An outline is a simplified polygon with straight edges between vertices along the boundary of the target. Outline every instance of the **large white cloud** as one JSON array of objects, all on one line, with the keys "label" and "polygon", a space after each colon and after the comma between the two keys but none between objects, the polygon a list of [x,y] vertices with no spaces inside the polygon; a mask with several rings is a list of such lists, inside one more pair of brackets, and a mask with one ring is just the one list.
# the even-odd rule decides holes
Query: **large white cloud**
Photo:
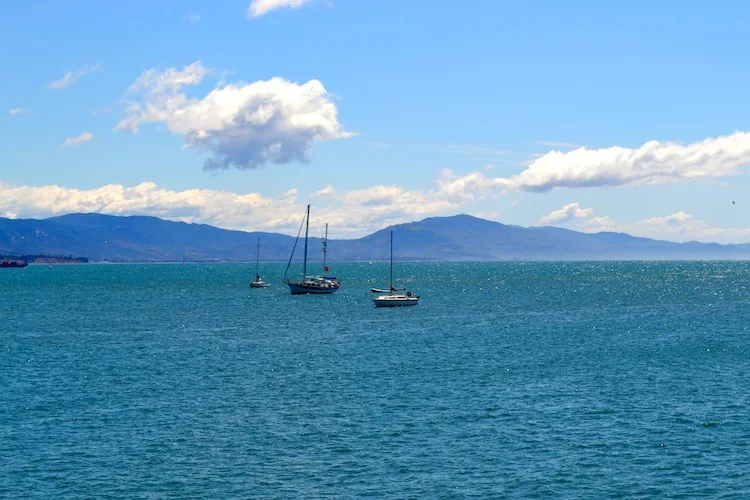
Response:
[{"label": "large white cloud", "polygon": [[479,193],[502,192],[513,190],[543,192],[558,188],[608,187],[679,182],[694,179],[728,176],[736,174],[739,168],[750,164],[750,132],[736,132],[730,135],[707,139],[686,145],[651,141],[638,148],[615,147],[592,150],[583,147],[567,152],[554,150],[539,156],[529,163],[523,171],[510,177],[490,177],[481,172],[475,172],[453,180],[448,177],[441,180],[445,190],[472,196]]},{"label": "large white cloud", "polygon": [[271,11],[283,8],[298,8],[311,1],[312,0],[252,0],[249,5],[248,10],[248,15],[251,17],[259,17]]},{"label": "large white cloud", "polygon": [[510,178],[496,179],[497,184],[509,189],[543,192],[556,188],[595,187],[653,184],[732,175],[742,166],[750,164],[750,132],[736,132],[730,135],[707,139],[686,145],[668,142],[650,141],[638,148],[613,147],[593,150],[581,148],[566,152],[551,151],[532,161],[524,171]]},{"label": "large white cloud", "polygon": [[118,130],[136,133],[142,124],[152,122],[164,123],[170,131],[184,137],[188,145],[210,151],[214,156],[205,162],[206,169],[236,168],[243,169],[254,168],[270,163],[287,163],[293,161],[308,161],[312,145],[317,141],[345,138],[351,135],[343,129],[338,119],[338,111],[330,95],[319,80],[313,80],[300,84],[276,77],[269,80],[250,83],[241,82],[214,88],[204,98],[188,98],[182,87],[197,85],[209,71],[198,61],[180,70],[173,68],[160,72],[153,69],[145,71],[129,89],[140,96],[140,101],[131,103],[124,118],[116,125]]},{"label": "large white cloud", "polygon": [[540,219],[539,223],[544,224],[563,223],[575,219],[584,219],[591,216],[593,213],[593,209],[589,208],[581,208],[579,202],[574,202],[566,205],[561,208],[554,211]]},{"label": "large white cloud", "polygon": [[68,71],[61,79],[53,81],[48,84],[48,89],[52,90],[56,90],[68,87],[87,74],[92,72],[101,71],[101,65],[95,63],[94,65],[86,66],[76,71]]}]

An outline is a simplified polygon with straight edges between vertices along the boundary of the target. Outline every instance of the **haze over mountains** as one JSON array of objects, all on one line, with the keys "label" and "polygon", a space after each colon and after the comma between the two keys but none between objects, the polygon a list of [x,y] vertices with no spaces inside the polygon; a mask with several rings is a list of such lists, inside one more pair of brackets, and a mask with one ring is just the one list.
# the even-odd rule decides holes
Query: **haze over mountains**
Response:
[{"label": "haze over mountains", "polygon": [[[266,261],[288,261],[295,238],[287,235],[226,230],[206,225],[167,221],[155,217],[137,216],[126,217],[96,214],[72,214],[48,219],[0,219],[0,255],[40,254],[69,255],[103,261],[201,261],[212,260],[245,261],[254,260],[256,239],[261,237],[261,260]],[[465,215],[434,217],[415,222],[393,226],[396,244],[394,258],[398,260],[445,260],[468,261],[517,260],[643,260],[676,259],[750,259],[750,244],[726,245],[711,243],[675,243],[606,232],[591,234],[551,227],[522,227],[503,224]],[[328,259],[332,261],[372,261],[388,259],[389,227],[362,238],[349,240],[330,240]],[[321,240],[318,236],[310,239],[310,260],[321,260]]]}]

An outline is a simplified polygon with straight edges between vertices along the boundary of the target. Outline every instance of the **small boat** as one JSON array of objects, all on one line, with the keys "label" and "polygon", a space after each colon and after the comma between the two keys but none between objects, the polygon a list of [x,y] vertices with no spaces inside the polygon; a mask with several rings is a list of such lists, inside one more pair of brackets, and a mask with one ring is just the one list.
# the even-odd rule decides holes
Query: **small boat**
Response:
[{"label": "small boat", "polygon": [[270,283],[263,281],[259,275],[259,238],[258,236],[256,251],[256,276],[254,281],[250,281],[250,288],[263,288],[270,287]]},{"label": "small boat", "polygon": [[[294,244],[292,251],[285,273],[284,281],[289,287],[291,295],[310,294],[331,294],[339,290],[340,284],[336,278],[332,276],[307,276],[308,239],[309,233],[309,223],[310,205],[308,205],[304,221],[305,227],[304,253],[303,260],[303,269],[301,279],[297,281],[292,281],[287,278],[287,274],[291,265],[294,254],[301,232],[301,226]],[[323,271],[327,273],[329,269],[325,263],[327,248],[327,223],[326,225],[326,233],[323,243],[324,264]]]},{"label": "small boat", "polygon": [[373,299],[376,307],[397,307],[418,305],[419,301],[419,296],[414,296],[408,291],[406,295],[398,294],[383,295]]},{"label": "small boat", "polygon": [[4,259],[0,263],[0,268],[24,268],[28,266],[28,263],[24,261]]},{"label": "small boat", "polygon": [[419,296],[414,296],[410,291],[405,294],[396,292],[406,290],[403,288],[397,288],[393,286],[393,232],[391,229],[390,236],[390,285],[389,290],[385,290],[374,288],[370,290],[376,293],[382,293],[384,294],[373,298],[376,307],[388,307],[409,306],[418,305],[419,301]]}]

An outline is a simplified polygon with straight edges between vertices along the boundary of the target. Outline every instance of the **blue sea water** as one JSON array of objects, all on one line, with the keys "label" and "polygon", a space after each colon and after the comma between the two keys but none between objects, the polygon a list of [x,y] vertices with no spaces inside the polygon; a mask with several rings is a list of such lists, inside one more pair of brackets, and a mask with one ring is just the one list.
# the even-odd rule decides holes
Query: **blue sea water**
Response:
[{"label": "blue sea water", "polygon": [[56,265],[0,270],[0,497],[97,498],[115,497],[264,498],[377,497],[402,498],[741,498],[750,496],[750,350],[750,262],[581,263],[406,263],[396,265],[401,281],[422,297],[420,306],[400,309],[374,309],[369,287],[386,286],[387,265],[339,264],[332,267],[342,281],[342,291],[332,296],[291,296],[280,282],[283,265],[263,265],[263,276],[274,284],[271,289],[249,289],[253,264]]}]

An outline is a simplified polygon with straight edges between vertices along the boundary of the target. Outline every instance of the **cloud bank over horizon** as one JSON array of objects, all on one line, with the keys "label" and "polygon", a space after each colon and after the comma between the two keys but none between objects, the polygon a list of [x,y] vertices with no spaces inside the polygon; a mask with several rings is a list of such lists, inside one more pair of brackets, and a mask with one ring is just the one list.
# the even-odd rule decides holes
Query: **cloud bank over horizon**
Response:
[{"label": "cloud bank over horizon", "polygon": [[[10,218],[42,218],[70,213],[91,212],[115,215],[149,215],[171,220],[209,224],[228,229],[276,231],[295,235],[307,200],[299,200],[299,192],[295,187],[274,196],[266,196],[260,193],[239,194],[227,191],[204,189],[190,189],[179,191],[160,188],[153,182],[144,182],[134,186],[112,184],[88,190],[51,185],[41,186],[16,186],[0,182],[0,216]],[[409,190],[397,185],[377,185],[362,189],[340,192],[328,185],[309,195],[312,200],[318,199],[321,203],[315,208],[316,220],[330,223],[336,235],[352,237],[362,236],[388,225],[405,222],[460,209],[469,198],[460,196],[445,187],[453,184],[437,182],[435,189]],[[460,182],[460,178],[453,177],[453,182]]]},{"label": "cloud bank over horizon", "polygon": [[[204,223],[227,229],[271,231],[295,235],[308,199],[301,199],[296,187],[271,197],[256,193],[239,194],[227,191],[204,189],[189,189],[178,191],[160,188],[154,182],[144,182],[134,186],[111,184],[92,189],[78,189],[53,185],[39,186],[16,186],[0,182],[0,218],[43,218],[71,213],[98,213],[114,215],[144,215],[191,223]],[[464,212],[467,203],[485,196],[482,190],[474,191],[476,175],[456,176],[450,172],[442,172],[433,189],[411,190],[395,185],[378,185],[350,191],[340,191],[329,184],[307,195],[315,204],[313,226],[329,223],[336,238],[360,237],[390,225],[410,222],[432,216],[444,216]],[[706,221],[682,211],[665,216],[650,217],[633,223],[619,223],[607,216],[594,216],[593,208],[582,208],[578,202],[572,202],[544,217],[539,222],[554,224],[576,223],[574,229],[585,232],[616,231],[644,237],[681,242],[690,241],[729,243],[750,243],[750,229],[711,227]],[[501,215],[493,211],[488,218],[495,219]]]},{"label": "cloud bank over horizon", "polygon": [[664,216],[654,216],[632,223],[620,223],[607,216],[593,218],[585,223],[583,230],[587,232],[597,232],[606,231],[627,233],[631,235],[678,242],[688,242],[692,241],[726,243],[750,243],[750,228],[721,228],[711,227],[708,222],[683,211]]},{"label": "cloud bank over horizon", "polygon": [[251,83],[239,82],[216,87],[202,98],[187,97],[184,87],[197,86],[210,71],[199,60],[180,70],[170,68],[161,72],[151,69],[144,71],[129,89],[140,100],[129,102],[125,117],[116,125],[116,130],[137,133],[141,125],[148,123],[164,123],[169,131],[183,137],[187,146],[209,151],[212,155],[203,166],[208,170],[235,168],[242,170],[256,168],[269,164],[282,164],[294,161],[308,162],[314,142],[350,138],[353,134],[344,130],[338,119],[338,111],[331,96],[320,81],[313,79],[301,85],[278,77]]}]

